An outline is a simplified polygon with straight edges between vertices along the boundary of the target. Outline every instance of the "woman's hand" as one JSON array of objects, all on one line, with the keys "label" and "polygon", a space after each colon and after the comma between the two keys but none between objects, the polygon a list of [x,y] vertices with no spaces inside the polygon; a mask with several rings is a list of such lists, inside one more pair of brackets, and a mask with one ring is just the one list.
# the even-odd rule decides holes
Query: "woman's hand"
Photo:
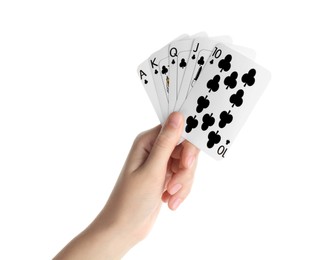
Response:
[{"label": "woman's hand", "polygon": [[170,209],[176,210],[189,194],[192,184],[199,150],[186,141],[177,146],[183,129],[183,117],[180,113],[176,112],[170,115],[163,127],[159,126],[142,133],[136,138],[117,182],[104,208],[91,225],[68,245],[57,255],[57,259],[119,259],[132,247],[146,236],[150,230],[159,212],[162,202],[167,203]]}]

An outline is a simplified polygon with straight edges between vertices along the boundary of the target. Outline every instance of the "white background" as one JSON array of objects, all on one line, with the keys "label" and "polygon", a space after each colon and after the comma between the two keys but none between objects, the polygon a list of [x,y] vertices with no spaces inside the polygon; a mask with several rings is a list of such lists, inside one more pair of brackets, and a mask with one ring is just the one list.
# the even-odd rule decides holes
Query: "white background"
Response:
[{"label": "white background", "polygon": [[134,138],[140,132],[157,124],[157,118],[136,73],[137,65],[166,43],[181,34],[206,31],[211,35],[231,35],[235,43],[255,49],[257,53],[256,61],[271,71],[272,80],[224,160],[219,162],[201,153],[192,194],[175,213],[164,207],[151,234],[128,254],[124,259],[322,259],[322,252],[321,101],[322,19],[318,1],[123,1],[4,1],[0,1],[0,249],[0,259],[48,259],[54,256],[69,240],[86,227],[101,209],[109,195]]}]

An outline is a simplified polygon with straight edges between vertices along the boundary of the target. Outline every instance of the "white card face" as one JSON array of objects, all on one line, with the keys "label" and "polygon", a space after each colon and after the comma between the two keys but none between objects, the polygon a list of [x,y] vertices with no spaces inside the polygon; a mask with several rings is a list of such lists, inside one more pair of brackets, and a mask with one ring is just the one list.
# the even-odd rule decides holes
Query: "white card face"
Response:
[{"label": "white card face", "polygon": [[[149,59],[149,63],[156,91],[158,97],[162,115],[163,121],[167,118],[168,114],[168,110],[169,104],[168,100],[169,88],[169,77],[168,72],[169,74],[168,54],[169,44],[158,51],[152,54]],[[174,40],[179,40],[184,39],[188,37],[187,35],[182,35]]]},{"label": "white card face", "polygon": [[255,60],[256,56],[256,52],[252,49],[247,47],[242,46],[229,43],[225,43],[226,46],[229,47],[234,50],[253,60]]},{"label": "white card face", "polygon": [[190,53],[191,49],[194,39],[202,37],[207,37],[207,34],[204,32],[200,32],[193,35],[183,40],[175,41],[172,42],[169,47],[169,63],[168,61],[169,67],[169,93],[168,97],[169,107],[169,114],[174,111],[174,107],[176,102],[179,91],[184,73]]},{"label": "white card face", "polygon": [[194,40],[186,68],[179,89],[180,89],[175,106],[174,111],[178,111],[181,107],[183,103],[186,99],[190,91],[195,83],[198,79],[201,73],[203,67],[211,53],[217,43],[221,42],[226,43],[231,41],[230,37],[226,36],[221,37],[207,38],[204,37],[198,38]]},{"label": "white card face", "polygon": [[137,71],[143,85],[157,115],[161,123],[162,121],[163,123],[163,117],[159,103],[159,101],[154,84],[153,78],[151,72],[149,65],[149,60],[147,60],[138,66],[138,67]]},{"label": "white card face", "polygon": [[217,44],[207,62],[196,84],[191,91],[181,110],[185,118],[185,128],[182,137],[188,140],[200,149],[216,159],[220,159],[224,158],[233,141],[268,83],[270,78],[270,73],[266,70],[248,58],[226,46],[223,44]]},{"label": "white card face", "polygon": [[194,39],[189,39],[187,40],[177,41],[170,44],[169,51],[169,76],[170,80],[169,85],[169,113],[173,112],[179,90],[179,80],[181,84],[183,74],[188,60],[192,45]]},{"label": "white card face", "polygon": [[177,95],[176,99],[177,99],[180,92],[180,87],[181,89],[182,82],[186,67],[187,67],[188,61],[190,55],[192,44],[189,51],[182,51],[178,53],[178,61],[177,78]]},{"label": "white card face", "polygon": [[167,76],[168,70],[168,45],[164,47],[159,51],[155,53],[150,56],[149,60],[151,72],[153,78],[154,84],[158,98],[161,110],[163,120],[167,119],[168,111],[168,84],[164,84],[163,81],[165,77],[160,76],[162,73]]}]

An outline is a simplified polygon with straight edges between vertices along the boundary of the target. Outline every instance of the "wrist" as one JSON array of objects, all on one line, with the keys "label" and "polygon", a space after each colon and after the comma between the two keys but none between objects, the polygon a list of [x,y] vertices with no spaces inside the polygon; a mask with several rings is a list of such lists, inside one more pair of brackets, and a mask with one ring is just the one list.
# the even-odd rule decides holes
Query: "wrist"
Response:
[{"label": "wrist", "polygon": [[102,216],[98,216],[98,218],[84,231],[92,242],[98,250],[104,250],[103,254],[105,258],[103,259],[109,259],[113,260],[116,259],[121,259],[133,246],[139,242],[139,241],[126,226],[121,223],[117,222],[113,223],[108,223],[105,219],[101,219]]}]

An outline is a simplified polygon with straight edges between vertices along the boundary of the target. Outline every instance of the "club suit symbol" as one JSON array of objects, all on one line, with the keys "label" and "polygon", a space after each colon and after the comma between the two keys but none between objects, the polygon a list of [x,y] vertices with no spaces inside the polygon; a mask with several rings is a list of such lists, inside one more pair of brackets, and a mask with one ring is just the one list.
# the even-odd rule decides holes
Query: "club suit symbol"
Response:
[{"label": "club suit symbol", "polygon": [[198,63],[197,61],[198,65],[202,66],[203,64],[204,66],[204,58],[205,57],[201,56],[198,61]]},{"label": "club suit symbol", "polygon": [[181,69],[182,67],[182,69],[186,67],[187,64],[184,58],[182,59],[181,60],[180,64],[179,65]]},{"label": "club suit symbol", "polygon": [[226,77],[224,81],[224,85],[226,85],[226,89],[231,88],[229,89],[233,89],[235,88],[237,84],[237,81],[238,73],[235,71],[231,73],[231,75]]},{"label": "club suit symbol", "polygon": [[221,140],[221,136],[217,133],[220,131],[213,132],[215,131],[211,131],[208,135],[208,139],[207,146],[208,148],[212,148],[215,144],[218,144]]},{"label": "club suit symbol", "polygon": [[232,122],[233,118],[233,116],[229,113],[231,112],[230,109],[227,113],[227,111],[222,111],[220,115],[220,120],[219,124],[218,124],[220,128],[223,128],[227,125],[225,124],[230,124]]},{"label": "club suit symbol", "polygon": [[232,107],[237,106],[235,107],[239,107],[243,104],[243,100],[242,98],[244,94],[244,91],[241,89],[239,89],[235,94],[231,95],[230,99],[229,99],[232,104]]},{"label": "club suit symbol", "polygon": [[194,76],[194,81],[197,81],[201,73],[203,67],[202,66],[204,63],[204,58],[205,57],[201,56],[198,61],[197,63],[199,66],[199,68],[197,72],[195,78]]},{"label": "club suit symbol", "polygon": [[242,81],[244,84],[244,88],[246,85],[251,86],[255,83],[255,79],[256,71],[255,69],[250,69],[248,73],[245,73],[242,77]]},{"label": "club suit symbol", "polygon": [[232,59],[232,57],[229,53],[225,58],[219,61],[218,66],[221,70],[219,71],[222,72],[224,70],[226,72],[231,68],[231,64],[230,63]]},{"label": "club suit symbol", "polygon": [[189,116],[186,120],[186,125],[185,130],[187,133],[192,132],[190,131],[198,126],[198,119],[197,121],[196,116],[192,117],[193,116]]},{"label": "club suit symbol", "polygon": [[211,91],[215,92],[219,89],[219,85],[220,77],[219,75],[215,75],[212,80],[211,78],[207,83],[207,87],[209,90],[209,94]]},{"label": "club suit symbol", "polygon": [[197,105],[198,104],[196,108],[196,111],[199,113],[203,111],[203,109],[204,109],[208,107],[210,103],[208,99],[206,98],[208,98],[207,94],[204,98],[204,96],[200,96],[197,101]]},{"label": "club suit symbol", "polygon": [[162,74],[166,74],[168,72],[168,68],[167,70],[166,66],[162,66],[162,71],[161,72]]},{"label": "club suit symbol", "polygon": [[202,130],[205,131],[211,126],[214,125],[215,121],[215,118],[213,117],[213,113],[209,114],[205,114],[202,119],[203,121],[203,123],[201,127]]}]

